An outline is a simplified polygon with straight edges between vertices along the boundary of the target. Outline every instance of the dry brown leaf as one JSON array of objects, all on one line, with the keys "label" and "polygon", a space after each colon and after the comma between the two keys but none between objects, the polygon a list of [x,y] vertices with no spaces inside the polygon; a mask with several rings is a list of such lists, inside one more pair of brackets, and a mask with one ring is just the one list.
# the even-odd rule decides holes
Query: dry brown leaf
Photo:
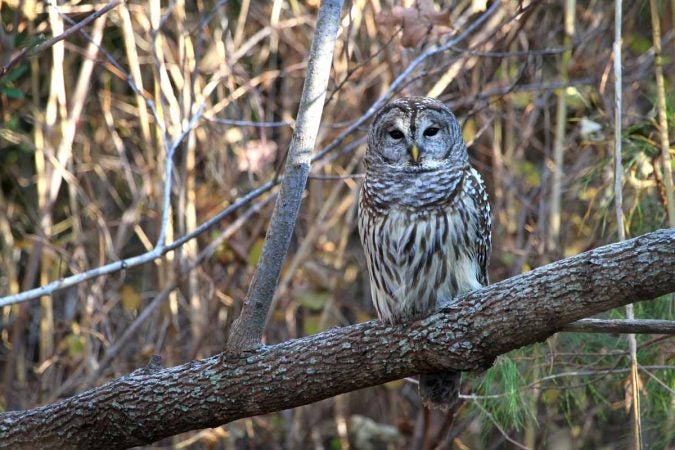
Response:
[{"label": "dry brown leaf", "polygon": [[402,28],[401,45],[408,48],[415,47],[428,38],[437,36],[452,31],[449,11],[438,12],[432,0],[417,0],[413,6],[409,7],[395,6],[388,12],[381,11],[376,18],[376,22],[381,26],[387,28]]}]

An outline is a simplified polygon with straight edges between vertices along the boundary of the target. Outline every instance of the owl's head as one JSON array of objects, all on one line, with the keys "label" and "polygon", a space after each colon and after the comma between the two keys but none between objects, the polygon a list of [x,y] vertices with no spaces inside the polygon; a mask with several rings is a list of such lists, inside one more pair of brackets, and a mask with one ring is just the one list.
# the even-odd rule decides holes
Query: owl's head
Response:
[{"label": "owl's head", "polygon": [[381,108],[376,114],[370,129],[368,147],[365,159],[368,169],[378,167],[397,168],[410,173],[421,172],[466,165],[468,161],[468,155],[459,124],[450,109],[438,100],[425,97],[403,97],[389,103]]}]

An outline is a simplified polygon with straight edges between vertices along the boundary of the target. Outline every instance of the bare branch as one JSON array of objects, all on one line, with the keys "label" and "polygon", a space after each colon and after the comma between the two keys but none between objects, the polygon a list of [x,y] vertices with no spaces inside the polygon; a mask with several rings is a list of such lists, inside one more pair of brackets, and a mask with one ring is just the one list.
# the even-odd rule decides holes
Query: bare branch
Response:
[{"label": "bare branch", "polygon": [[[613,66],[615,95],[614,102],[614,198],[618,237],[619,241],[625,241],[626,235],[623,208],[623,189],[622,176],[623,172],[622,151],[622,32],[622,0],[614,0],[614,31],[613,54]],[[633,437],[635,450],[642,450],[642,434],[640,410],[640,383],[638,375],[637,344],[635,334],[629,333],[627,337],[631,366],[631,380],[632,398],[631,405],[633,420]],[[625,306],[627,320],[634,320],[634,309],[632,303]]]},{"label": "bare branch", "polygon": [[[550,195],[549,226],[546,245],[548,250],[553,251],[560,247],[560,238],[563,172],[567,123],[567,102],[565,90],[560,88],[557,92],[554,141],[553,146],[553,159],[550,163],[552,180]],[[569,82],[569,68],[572,55],[572,48],[576,18],[576,0],[565,0],[564,28],[565,32],[564,41],[565,50],[560,61],[560,76],[563,83]]]},{"label": "bare branch", "polygon": [[284,259],[290,242],[310,170],[311,154],[314,147],[319,128],[330,72],[342,5],[342,1],[323,0],[319,9],[315,34],[310,53],[306,77],[301,99],[295,128],[289,151],[284,177],[265,240],[261,255],[240,315],[234,323],[228,338],[228,348],[240,350],[254,348],[260,345],[268,313]]},{"label": "bare branch", "polygon": [[646,319],[640,320],[619,320],[597,319],[584,319],[567,325],[561,329],[561,331],[574,332],[599,333],[624,333],[647,334],[660,334],[675,335],[675,321]]},{"label": "bare branch", "polygon": [[664,171],[663,178],[665,187],[666,201],[666,208],[670,227],[675,227],[675,191],[672,177],[669,134],[664,75],[662,70],[664,65],[662,53],[660,20],[661,18],[657,5],[656,0],[649,0],[653,42],[655,79],[656,83],[658,122],[659,139]]},{"label": "bare branch", "polygon": [[93,13],[86,18],[62,33],[47,40],[33,47],[24,48],[15,55],[7,64],[0,68],[0,79],[7,75],[12,68],[22,60],[27,57],[32,57],[51,47],[58,42],[81,30],[81,29],[97,19],[112,9],[121,4],[123,0],[113,0],[99,10]]}]

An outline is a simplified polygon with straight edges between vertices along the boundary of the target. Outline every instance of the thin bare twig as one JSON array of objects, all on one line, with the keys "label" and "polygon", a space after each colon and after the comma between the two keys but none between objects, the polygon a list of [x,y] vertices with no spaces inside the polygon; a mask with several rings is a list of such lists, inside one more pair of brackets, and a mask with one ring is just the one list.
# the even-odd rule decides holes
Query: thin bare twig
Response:
[{"label": "thin bare twig", "polygon": [[33,47],[24,48],[17,54],[5,65],[0,70],[0,79],[7,75],[12,68],[22,60],[27,57],[32,57],[51,47],[58,42],[81,30],[83,28],[123,2],[123,0],[111,0],[107,5],[91,14],[86,18],[62,33],[47,40]]},{"label": "thin bare twig", "polygon": [[21,293],[0,298],[0,307],[28,301],[44,295],[49,295],[57,290],[76,285],[87,280],[112,273],[152,261],[166,253],[175,249],[189,240],[199,235],[212,226],[258,197],[273,188],[273,183],[269,182],[248,193],[188,234],[161,248],[154,248],[146,253],[119,261],[113,262],[82,273],[73,275],[47,284],[41,287],[25,291]]},{"label": "thin bare twig", "polygon": [[[622,47],[622,0],[615,0],[614,16],[614,40],[613,49],[614,57],[613,61],[615,94],[614,135],[614,181],[615,209],[617,224],[618,239],[623,242],[626,238],[623,211],[622,178],[623,169],[622,158],[622,70],[621,62]],[[638,375],[637,344],[635,334],[629,333],[627,338],[631,363],[631,378],[634,450],[642,449],[642,436],[640,410],[640,384]],[[634,315],[633,303],[625,306],[627,320],[634,320]]]},{"label": "thin bare twig", "polygon": [[[228,348],[235,349],[253,348],[259,345],[269,309],[269,304],[272,300],[280,268],[288,244],[286,242],[281,257],[277,253],[278,263],[278,268],[271,267],[267,275],[263,280],[259,272],[260,266],[267,257],[265,250],[268,246],[264,246],[258,267],[247,296],[241,315],[235,322],[228,341]],[[442,45],[433,47],[418,56],[391,84],[385,93],[356,121],[321,151],[315,154],[310,160],[312,162],[320,158],[341,144],[347,136],[351,134],[370,118],[389,98],[389,97],[422,62],[435,55],[446,51],[451,47],[462,41],[486,21],[500,6],[502,2],[495,2],[485,13],[470,25],[466,27],[465,31]],[[275,219],[273,214],[272,223],[268,232],[268,236],[284,236],[276,231],[271,233]],[[256,299],[251,295],[260,289],[262,297]],[[243,324],[256,323],[256,329],[247,328]],[[296,136],[301,122],[299,117],[296,123]],[[289,211],[294,223],[297,212]],[[253,288],[256,283],[262,283],[260,288]],[[287,164],[292,164],[292,155]],[[302,190],[306,180],[305,174]],[[282,249],[278,247],[275,253]],[[283,197],[283,183],[281,196]],[[310,66],[312,61],[310,56]]]},{"label": "thin bare twig", "polygon": [[534,56],[543,56],[556,55],[564,52],[566,48],[556,48],[537,50],[531,50],[506,52],[481,51],[453,46],[448,49],[461,54],[483,57],[506,58],[521,58],[519,57],[528,58]]},{"label": "thin bare twig", "polygon": [[488,418],[502,435],[505,439],[517,447],[526,450],[531,450],[530,448],[523,445],[511,438],[500,425],[489,411],[483,407],[477,399],[472,399],[477,406]]},{"label": "thin bare twig", "polygon": [[[560,233],[562,208],[562,193],[563,173],[567,120],[567,102],[565,88],[557,91],[557,97],[553,151],[553,158],[551,162],[551,177],[550,206],[547,241],[547,247],[549,251],[559,251],[560,245]],[[569,67],[572,54],[572,43],[575,30],[576,6],[576,0],[565,0],[564,32],[565,30],[564,42],[565,49],[560,62],[560,79],[565,83],[569,81]]]},{"label": "thin bare twig", "polygon": [[561,331],[570,332],[605,333],[628,333],[651,334],[660,334],[675,335],[675,321],[646,319],[638,320],[620,320],[598,319],[583,319],[565,326]]},{"label": "thin bare twig", "polygon": [[261,128],[284,127],[291,126],[294,124],[289,121],[263,122],[259,122],[239,120],[225,119],[216,118],[205,116],[205,119],[211,122],[228,125],[239,126],[243,127],[248,126]]},{"label": "thin bare twig", "polygon": [[660,144],[664,171],[663,178],[666,194],[666,209],[668,217],[668,222],[670,227],[675,227],[675,195],[671,167],[670,147],[668,125],[665,88],[661,39],[660,15],[656,4],[656,0],[649,0],[652,29],[654,56],[654,66],[657,96],[658,127]]},{"label": "thin bare twig", "polygon": [[[675,389],[672,388],[662,381],[648,370],[646,370],[651,368],[649,366],[645,366],[639,365],[639,369],[643,372],[647,374],[647,375],[673,395],[675,395]],[[675,367],[671,367],[671,370],[675,369]]]}]

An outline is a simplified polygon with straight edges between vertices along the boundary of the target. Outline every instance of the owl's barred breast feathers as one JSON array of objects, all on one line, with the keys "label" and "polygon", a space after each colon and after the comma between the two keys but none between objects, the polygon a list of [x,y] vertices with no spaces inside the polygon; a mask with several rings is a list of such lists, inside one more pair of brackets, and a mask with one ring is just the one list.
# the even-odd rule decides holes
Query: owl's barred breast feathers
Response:
[{"label": "owl's barred breast feathers", "polygon": [[[360,194],[358,224],[370,276],[373,301],[380,319],[392,323],[416,319],[428,314],[440,303],[450,302],[458,296],[487,284],[487,265],[491,244],[491,217],[487,194],[481,176],[469,165],[467,152],[458,122],[448,108],[437,100],[419,97],[401,98],[386,105],[377,113],[371,128],[366,156],[366,178]],[[448,403],[458,390],[458,372],[422,376],[420,383],[420,393],[426,403]]]},{"label": "owl's barred breast feathers", "polygon": [[[372,284],[371,289],[375,306],[381,319],[392,323],[419,318],[431,312],[439,301],[449,301],[458,296],[487,284],[486,264],[490,244],[489,240],[490,214],[485,191],[479,174],[471,167],[446,174],[438,174],[436,179],[449,181],[442,196],[433,194],[437,185],[410,189],[401,188],[389,197],[400,200],[395,206],[388,208],[380,188],[391,184],[365,182],[360,196],[359,226]],[[415,194],[415,189],[424,189],[423,193]],[[416,200],[425,199],[415,205]]]}]

